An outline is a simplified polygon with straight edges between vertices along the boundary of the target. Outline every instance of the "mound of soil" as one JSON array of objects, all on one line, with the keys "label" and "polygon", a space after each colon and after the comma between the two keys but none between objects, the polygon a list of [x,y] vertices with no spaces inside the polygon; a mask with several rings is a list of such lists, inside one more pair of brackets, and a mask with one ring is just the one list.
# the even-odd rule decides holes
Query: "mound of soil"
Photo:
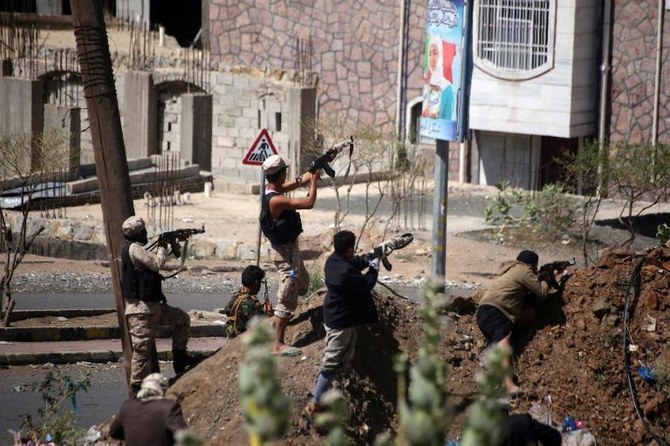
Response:
[{"label": "mound of soil", "polygon": [[[667,381],[653,387],[638,375],[640,365],[655,366],[660,359],[670,364],[669,332],[670,318],[670,249],[658,248],[643,254],[620,249],[607,251],[596,266],[573,271],[563,291],[538,304],[538,316],[533,324],[518,329],[515,335],[516,371],[525,395],[512,401],[512,412],[538,412],[538,407],[558,427],[566,416],[578,418],[592,433],[600,445],[655,445],[654,434],[667,441],[670,430],[670,406]],[[380,315],[380,323],[361,328],[353,372],[337,384],[350,402],[352,415],[347,432],[354,444],[371,444],[377,435],[397,425],[396,412],[397,380],[392,363],[396,353],[404,352],[411,360],[415,359],[423,338],[418,304],[397,297],[379,295],[376,300]],[[238,366],[244,355],[242,336],[229,340],[221,350],[186,374],[170,388],[169,394],[180,400],[188,423],[210,445],[244,444],[248,442],[241,413],[237,377]],[[290,430],[280,444],[297,445],[323,445],[323,438],[306,427],[301,414],[318,373],[324,342],[321,314],[323,295],[316,294],[300,303],[297,317],[287,329],[287,340],[302,348],[303,357],[277,358],[278,375],[283,389],[292,400]],[[474,305],[463,305],[461,313],[447,312],[439,352],[450,365],[448,385],[455,413],[447,437],[454,438],[460,435],[467,408],[477,394],[474,377],[480,367],[477,359],[485,344],[475,322]],[[630,357],[627,365],[624,353],[624,326],[627,321]],[[628,370],[639,408],[629,390]],[[633,274],[640,258],[639,275]],[[628,295],[628,319],[624,318]],[[646,421],[639,421],[638,409]]]},{"label": "mound of soil", "polygon": [[[421,320],[416,303],[400,298],[378,295],[376,301],[380,316],[380,323],[360,328],[353,371],[334,385],[342,389],[346,398],[350,401],[352,413],[348,427],[348,434],[355,444],[371,444],[378,434],[394,427],[396,422],[395,405],[397,397],[397,378],[393,368],[393,358],[402,351],[414,360],[421,343]],[[248,442],[241,415],[237,376],[238,367],[244,356],[243,335],[228,341],[225,347],[186,374],[171,387],[169,393],[180,400],[188,424],[212,445],[244,444]],[[299,305],[296,316],[287,329],[287,341],[302,349],[302,357],[277,357],[277,368],[283,391],[291,398],[291,421],[288,434],[281,444],[303,445],[322,444],[324,439],[309,429],[301,414],[307,403],[319,369],[325,342],[322,313],[323,294],[316,293]],[[447,355],[448,343],[445,338],[442,347],[443,354]]]}]

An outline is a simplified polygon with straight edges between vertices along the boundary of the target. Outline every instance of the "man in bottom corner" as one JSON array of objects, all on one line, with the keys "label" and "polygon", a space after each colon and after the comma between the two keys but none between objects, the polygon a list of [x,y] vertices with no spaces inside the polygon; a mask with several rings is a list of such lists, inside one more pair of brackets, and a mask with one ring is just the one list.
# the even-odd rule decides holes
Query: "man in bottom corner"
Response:
[{"label": "man in bottom corner", "polygon": [[143,446],[147,445],[168,446],[175,444],[175,437],[178,432],[189,429],[184,420],[180,405],[175,401],[164,396],[168,385],[168,380],[159,373],[153,373],[143,379],[140,389],[135,397],[124,401],[118,414],[110,426],[110,436],[115,439],[124,440],[126,446]]},{"label": "man in bottom corner", "polygon": [[[324,269],[327,292],[323,307],[324,324],[326,332],[326,344],[320,372],[312,392],[312,399],[305,409],[305,414],[310,418],[320,411],[321,396],[329,389],[336,374],[350,370],[352,366],[357,335],[357,326],[377,322],[378,316],[371,291],[376,284],[379,267],[379,259],[370,261],[364,256],[354,255],[356,237],[351,231],[340,231],[333,236],[334,251],[326,261]],[[367,268],[367,272],[363,275],[362,271]]]}]

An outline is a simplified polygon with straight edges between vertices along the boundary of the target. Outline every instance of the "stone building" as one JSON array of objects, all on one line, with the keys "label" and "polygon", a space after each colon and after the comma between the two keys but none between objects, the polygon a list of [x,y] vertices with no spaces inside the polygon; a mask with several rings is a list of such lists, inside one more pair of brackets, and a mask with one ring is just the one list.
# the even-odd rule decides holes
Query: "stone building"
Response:
[{"label": "stone building", "polygon": [[[612,2],[611,53],[611,81],[609,103],[609,124],[607,131],[609,140],[614,143],[647,143],[670,144],[670,66],[668,59],[670,52],[670,2],[662,0],[637,1],[633,0],[618,0]],[[661,27],[659,27],[659,12],[661,16]]]},{"label": "stone building", "polygon": [[[143,81],[135,75],[134,82],[144,95],[132,93],[127,66],[119,65],[118,88],[124,123],[137,141],[127,141],[130,153],[139,156],[165,151],[186,150],[195,137],[182,132],[185,94],[195,95],[200,107],[211,108],[211,136],[195,139],[206,145],[202,159],[187,154],[190,161],[201,163],[216,175],[230,177],[244,183],[255,182],[255,171],[238,163],[261,127],[269,126],[275,140],[288,151],[297,166],[300,162],[299,150],[309,134],[298,125],[306,115],[322,117],[344,114],[361,125],[381,128],[430,155],[435,146],[433,141],[422,139],[417,134],[421,102],[421,77],[428,1],[346,0],[313,0],[241,1],[203,0],[179,3],[172,1],[117,0],[105,2],[109,14],[155,26],[162,25],[183,44],[203,48],[209,58],[206,87],[174,75],[182,59],[174,55],[171,63],[147,69]],[[591,140],[636,143],[667,143],[670,119],[667,101],[669,90],[667,15],[664,0],[473,0],[473,65],[469,115],[470,137],[463,146],[451,144],[448,178],[482,184],[495,184],[503,180],[533,190],[560,179],[561,173],[553,157],[567,151],[577,151]],[[59,1],[41,0],[35,4],[39,14],[68,14],[67,8],[58,9]],[[135,107],[145,107],[141,120],[132,118]],[[86,155],[86,132],[81,133],[83,159]],[[87,118],[82,108],[82,124]]]}]

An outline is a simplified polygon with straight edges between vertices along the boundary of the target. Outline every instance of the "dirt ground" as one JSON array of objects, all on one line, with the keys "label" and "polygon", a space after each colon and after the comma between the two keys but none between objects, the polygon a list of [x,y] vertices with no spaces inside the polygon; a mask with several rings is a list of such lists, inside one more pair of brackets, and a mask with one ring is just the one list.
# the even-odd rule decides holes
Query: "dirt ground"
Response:
[{"label": "dirt ground", "polygon": [[[670,425],[670,408],[666,375],[665,388],[655,387],[642,380],[638,372],[640,365],[656,367],[660,358],[670,365],[670,350],[667,343],[670,306],[667,301],[670,263],[670,250],[659,249],[650,253],[641,269],[639,296],[631,292],[626,320],[626,290],[636,257],[633,252],[620,250],[608,253],[598,266],[574,271],[562,296],[556,296],[538,308],[539,317],[533,324],[518,331],[515,341],[518,381],[527,394],[512,402],[514,412],[532,411],[540,405],[559,425],[565,416],[573,416],[594,434],[599,444],[616,445],[654,445],[650,431],[667,438]],[[396,376],[391,363],[395,354],[405,352],[412,360],[422,343],[421,325],[417,304],[383,294],[376,301],[382,317],[379,324],[362,328],[353,373],[340,384],[353,409],[348,432],[356,444],[371,444],[377,434],[395,427]],[[246,442],[237,387],[237,367],[243,356],[242,338],[238,337],[181,379],[171,388],[170,393],[180,400],[189,424],[213,445],[240,444]],[[291,398],[291,425],[281,444],[322,444],[324,439],[305,427],[299,412],[305,405],[318,370],[324,341],[321,325],[321,296],[313,296],[301,304],[298,316],[288,329],[288,339],[303,349],[303,357],[277,359],[278,373],[283,389]],[[439,352],[450,365],[449,387],[456,412],[449,433],[450,438],[458,437],[464,418],[464,410],[477,394],[474,377],[479,368],[478,357],[484,343],[474,321],[474,305],[459,313],[448,313]],[[638,418],[627,382],[628,370],[640,411],[646,418],[649,432]],[[627,330],[630,358],[624,356],[624,326]]]},{"label": "dirt ground", "polygon": [[[670,317],[670,249],[656,249],[647,255],[638,280],[630,280],[639,252],[608,250],[596,266],[572,268],[564,293],[538,305],[538,317],[533,324],[519,329],[515,336],[516,371],[525,395],[512,401],[513,412],[541,411],[550,413],[552,422],[559,425],[566,416],[573,416],[594,434],[599,445],[659,445],[654,434],[669,442],[670,422],[669,388],[670,350],[668,344]],[[475,285],[474,301],[455,311],[444,311],[440,354],[449,365],[449,388],[455,413],[447,437],[459,437],[468,404],[478,395],[475,381],[484,340],[476,325],[474,314],[478,295],[494,280],[499,264],[525,248],[538,250],[541,262],[580,258],[580,245],[572,240],[553,240],[507,230],[502,238],[495,230],[449,236],[447,240],[447,281]],[[393,356],[402,351],[412,360],[422,344],[421,320],[417,304],[391,294],[386,288],[378,286],[380,323],[361,328],[353,373],[339,383],[353,410],[347,433],[355,444],[371,444],[377,434],[396,427],[397,378],[393,370]],[[189,425],[211,445],[247,444],[240,407],[236,370],[244,355],[243,336],[228,341],[223,348],[177,381],[168,392],[180,401]],[[303,356],[277,359],[278,374],[283,390],[292,399],[289,431],[279,444],[300,445],[323,444],[323,438],[306,427],[300,413],[307,402],[319,368],[324,342],[321,321],[322,296],[317,294],[301,302],[297,316],[287,330],[287,340],[302,348]],[[430,235],[418,231],[413,245],[394,254],[394,270],[387,274],[397,280],[430,276]],[[42,271],[105,271],[105,264],[30,257],[22,269],[23,273],[37,267]],[[302,249],[313,253],[307,264],[319,270],[329,252],[327,224],[320,235],[315,231],[304,235]],[[642,365],[657,368],[660,384],[650,385],[637,372]],[[223,261],[192,261],[199,268],[221,269]],[[243,269],[245,263],[227,263],[225,267]],[[631,283],[640,287],[633,287],[626,306],[627,287]],[[184,273],[184,280],[197,279],[196,273]]]},{"label": "dirt ground", "polygon": [[[512,400],[512,412],[540,411],[551,414],[551,421],[558,426],[566,416],[576,417],[594,435],[600,445],[654,445],[653,434],[667,441],[670,428],[670,410],[667,367],[664,384],[655,386],[643,381],[637,370],[642,365],[654,367],[670,364],[668,341],[670,318],[668,287],[670,283],[670,250],[660,248],[641,256],[646,259],[641,269],[638,295],[632,287],[626,314],[626,291],[639,253],[620,249],[608,251],[597,266],[573,269],[562,296],[556,295],[538,307],[538,318],[534,323],[519,330],[515,336],[519,384],[526,392],[521,398]],[[381,322],[361,329],[353,373],[338,383],[351,405],[352,414],[347,430],[355,444],[371,444],[377,435],[396,426],[397,378],[393,370],[393,357],[401,351],[413,359],[422,342],[421,321],[417,304],[391,295],[381,288],[377,303]],[[243,336],[228,341],[221,350],[184,376],[171,387],[170,394],[180,401],[189,425],[204,437],[208,445],[246,444],[247,440],[240,409],[236,369],[244,356]],[[318,294],[302,301],[296,318],[288,328],[287,339],[303,351],[302,357],[277,358],[278,374],[283,390],[292,400],[289,432],[280,444],[297,445],[323,444],[323,438],[307,427],[300,413],[306,403],[318,371],[324,344],[321,313],[322,296]],[[475,305],[465,305],[459,312],[445,311],[440,353],[449,364],[449,387],[455,412],[448,434],[449,438],[457,438],[461,430],[467,407],[477,395],[475,375],[480,369],[478,358],[485,344],[474,320]],[[460,260],[459,278],[490,280],[488,273],[494,262],[486,257],[493,251],[513,249],[455,236],[452,245],[469,254]],[[403,273],[410,274],[420,271],[419,262],[406,262]],[[631,357],[624,356],[624,334],[627,313],[627,348]],[[628,384],[628,371],[637,402],[637,409]],[[644,424],[638,417],[637,410],[645,417]]]}]

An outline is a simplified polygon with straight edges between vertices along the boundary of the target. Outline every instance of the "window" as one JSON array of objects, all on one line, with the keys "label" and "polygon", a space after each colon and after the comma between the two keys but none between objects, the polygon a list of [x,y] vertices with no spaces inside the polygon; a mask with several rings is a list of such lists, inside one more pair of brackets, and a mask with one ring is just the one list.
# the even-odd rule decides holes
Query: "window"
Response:
[{"label": "window", "polygon": [[484,71],[496,77],[515,80],[528,79],[548,71],[553,65],[555,14],[555,0],[479,0],[475,5],[475,64]]}]

